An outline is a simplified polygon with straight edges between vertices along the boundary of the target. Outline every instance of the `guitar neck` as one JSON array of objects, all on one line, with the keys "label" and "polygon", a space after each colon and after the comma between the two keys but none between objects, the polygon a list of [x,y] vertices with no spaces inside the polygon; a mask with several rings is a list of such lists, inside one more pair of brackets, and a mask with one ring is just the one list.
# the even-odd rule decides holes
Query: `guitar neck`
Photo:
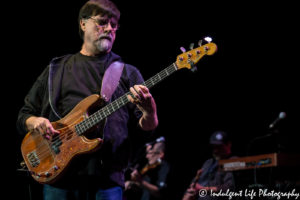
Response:
[{"label": "guitar neck", "polygon": [[[75,127],[77,134],[81,135],[89,129],[93,127],[101,121],[106,118],[114,112],[119,109],[123,106],[130,102],[129,101],[127,97],[128,95],[132,95],[131,92],[127,92],[127,93],[105,106],[76,125]],[[164,79],[178,70],[178,69],[175,63],[173,63],[173,64],[166,68],[160,72],[153,76],[142,84],[148,88],[152,87]]]},{"label": "guitar neck", "polygon": [[173,73],[178,69],[175,63],[173,63],[173,64],[166,68],[160,72],[153,76],[142,84],[148,88],[151,88],[152,87],[167,77]]}]

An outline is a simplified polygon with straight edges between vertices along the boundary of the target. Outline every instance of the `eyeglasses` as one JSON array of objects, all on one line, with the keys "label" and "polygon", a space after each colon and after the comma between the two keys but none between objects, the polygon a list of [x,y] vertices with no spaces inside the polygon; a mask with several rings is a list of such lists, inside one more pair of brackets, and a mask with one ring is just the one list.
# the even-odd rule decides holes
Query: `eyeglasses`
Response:
[{"label": "eyeglasses", "polygon": [[118,23],[116,23],[110,20],[105,18],[103,19],[96,19],[91,17],[88,19],[92,19],[96,25],[98,27],[103,28],[107,28],[109,23],[111,27],[114,32],[119,29],[119,27]]},{"label": "eyeglasses", "polygon": [[148,152],[148,154],[160,154],[160,152],[156,151],[154,152]]}]

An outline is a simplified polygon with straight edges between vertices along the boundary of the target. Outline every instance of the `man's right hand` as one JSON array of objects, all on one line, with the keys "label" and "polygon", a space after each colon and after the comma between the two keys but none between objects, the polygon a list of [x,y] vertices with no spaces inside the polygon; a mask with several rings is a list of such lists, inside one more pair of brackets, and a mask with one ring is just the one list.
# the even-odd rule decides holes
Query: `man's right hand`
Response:
[{"label": "man's right hand", "polygon": [[136,169],[131,173],[131,180],[136,181],[134,182],[139,183],[143,181],[143,178],[142,177]]},{"label": "man's right hand", "polygon": [[50,139],[50,136],[57,134],[59,134],[59,131],[55,130],[52,125],[51,122],[47,119],[42,117],[38,117],[32,116],[33,117],[29,117],[26,121],[26,125],[28,130],[31,131],[36,131],[43,135],[48,139]]}]

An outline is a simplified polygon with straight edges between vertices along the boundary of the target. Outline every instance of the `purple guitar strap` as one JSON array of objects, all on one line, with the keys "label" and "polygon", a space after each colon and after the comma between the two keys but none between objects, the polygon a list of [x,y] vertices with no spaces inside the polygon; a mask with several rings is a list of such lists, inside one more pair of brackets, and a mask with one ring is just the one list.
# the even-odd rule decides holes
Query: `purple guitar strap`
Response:
[{"label": "purple guitar strap", "polygon": [[114,62],[110,64],[110,65],[105,72],[104,75],[102,82],[101,91],[100,93],[102,98],[107,102],[110,100],[112,95],[116,89],[119,83],[120,77],[121,77],[124,66],[124,63],[117,61]]}]

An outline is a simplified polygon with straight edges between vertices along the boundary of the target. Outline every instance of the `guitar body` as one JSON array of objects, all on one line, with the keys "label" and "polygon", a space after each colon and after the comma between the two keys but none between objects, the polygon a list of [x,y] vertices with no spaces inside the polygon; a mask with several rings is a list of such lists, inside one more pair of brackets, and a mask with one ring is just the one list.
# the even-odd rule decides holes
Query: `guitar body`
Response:
[{"label": "guitar body", "polygon": [[[61,133],[52,136],[49,140],[41,134],[35,131],[29,132],[24,138],[21,145],[21,151],[25,162],[34,179],[41,183],[52,183],[58,179],[66,170],[69,165],[71,160],[79,155],[93,152],[100,148],[103,141],[98,133],[96,137],[93,133],[94,127],[83,134],[78,134],[74,126],[82,121],[97,108],[105,105],[105,101],[100,96],[95,94],[84,99],[79,103],[75,107],[68,115],[58,121],[52,123],[53,127]],[[97,130],[103,130],[106,120],[102,120],[97,126]]]}]

